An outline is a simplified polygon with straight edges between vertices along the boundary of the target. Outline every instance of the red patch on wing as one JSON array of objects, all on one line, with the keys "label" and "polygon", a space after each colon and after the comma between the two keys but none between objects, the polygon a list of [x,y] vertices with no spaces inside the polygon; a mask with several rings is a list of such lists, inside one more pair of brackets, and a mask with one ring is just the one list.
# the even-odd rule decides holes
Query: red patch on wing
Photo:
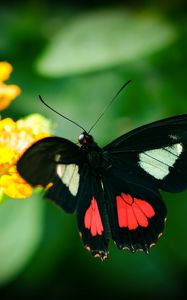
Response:
[{"label": "red patch on wing", "polygon": [[117,196],[116,199],[117,205],[117,209],[118,221],[119,227],[128,227],[129,231],[135,229],[139,226],[146,227],[148,226],[148,219],[153,217],[155,214],[155,212],[153,208],[147,201],[135,198],[128,194],[122,193],[121,196]]},{"label": "red patch on wing", "polygon": [[102,235],[103,229],[104,231],[99,211],[96,199],[93,197],[91,201],[91,203],[85,214],[84,218],[84,222],[85,228],[89,229],[92,236],[101,235]]}]

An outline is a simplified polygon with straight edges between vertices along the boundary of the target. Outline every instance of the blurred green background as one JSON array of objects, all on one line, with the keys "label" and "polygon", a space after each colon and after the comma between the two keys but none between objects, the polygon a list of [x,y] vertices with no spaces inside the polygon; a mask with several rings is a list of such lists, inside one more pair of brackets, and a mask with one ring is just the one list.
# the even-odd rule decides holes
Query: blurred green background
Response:
[{"label": "blurred green background", "polygon": [[[83,1],[7,1],[0,4],[0,60],[6,60],[13,65],[14,71],[9,82],[18,84],[22,90],[21,96],[10,105],[3,113],[3,117],[10,116],[16,120],[29,114],[38,112],[52,120],[55,125],[54,134],[76,141],[81,131],[73,125],[54,114],[41,104],[38,99],[39,93],[46,101],[60,112],[68,116],[88,129],[111,98],[125,81],[132,79],[132,83],[122,94],[93,131],[96,140],[101,146],[128,130],[149,122],[166,117],[187,112],[187,8],[186,1],[179,0],[167,1]],[[71,299],[78,298],[97,299],[103,297],[113,299],[182,298],[186,291],[187,269],[187,192],[174,195],[162,193],[168,208],[168,219],[164,234],[148,255],[141,253],[132,254],[127,251],[118,251],[111,241],[109,258],[105,263],[94,258],[84,249],[76,227],[75,216],[67,215],[48,201],[44,201],[35,193],[32,198],[23,201],[15,200],[8,200],[0,206],[0,299],[31,299],[35,298],[58,299]]]}]

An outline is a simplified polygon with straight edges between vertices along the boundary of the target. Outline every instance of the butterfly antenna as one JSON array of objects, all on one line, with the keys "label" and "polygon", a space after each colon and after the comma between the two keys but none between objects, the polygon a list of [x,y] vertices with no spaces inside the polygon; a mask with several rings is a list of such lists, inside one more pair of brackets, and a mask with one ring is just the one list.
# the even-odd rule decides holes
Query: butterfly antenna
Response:
[{"label": "butterfly antenna", "polygon": [[130,79],[129,81],[125,82],[115,95],[111,100],[106,106],[103,111],[92,126],[88,132],[89,134],[91,131],[96,125],[103,116],[105,113],[116,99],[117,99],[118,96],[122,91],[131,81]]},{"label": "butterfly antenna", "polygon": [[80,128],[85,132],[87,131],[81,126],[72,120],[58,112],[47,104],[42,98],[39,94],[39,98],[41,102],[51,110],[65,119],[69,121],[74,124]]}]

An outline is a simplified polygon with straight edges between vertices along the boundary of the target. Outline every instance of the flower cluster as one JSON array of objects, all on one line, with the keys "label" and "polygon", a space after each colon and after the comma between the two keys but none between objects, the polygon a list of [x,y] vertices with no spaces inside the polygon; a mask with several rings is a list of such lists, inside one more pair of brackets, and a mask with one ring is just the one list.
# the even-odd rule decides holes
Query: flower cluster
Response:
[{"label": "flower cluster", "polygon": [[[22,119],[15,121],[10,118],[7,118],[0,120],[0,201],[7,196],[13,198],[24,198],[29,197],[32,193],[32,187],[23,180],[18,173],[16,169],[16,164],[18,160],[25,150],[33,143],[49,135],[50,129],[50,122],[45,119],[45,118],[38,114],[34,114]],[[1,81],[7,80],[13,68],[8,63],[4,62],[0,62],[0,109],[4,109],[20,92],[20,88],[15,85],[6,85]]]}]

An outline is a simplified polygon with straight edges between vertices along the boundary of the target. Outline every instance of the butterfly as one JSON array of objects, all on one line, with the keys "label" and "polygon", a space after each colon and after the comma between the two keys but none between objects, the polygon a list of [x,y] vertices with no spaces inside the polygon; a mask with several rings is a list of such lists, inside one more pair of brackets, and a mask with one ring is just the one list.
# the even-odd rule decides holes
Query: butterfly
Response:
[{"label": "butterfly", "polygon": [[113,240],[119,249],[128,249],[133,252],[140,250],[147,253],[161,235],[164,229],[167,212],[166,207],[161,197],[160,190],[173,193],[183,191],[187,186],[187,156],[186,152],[187,140],[187,114],[168,118],[145,125],[131,131],[121,136],[102,148],[96,143],[92,135],[84,130],[78,138],[79,146],[67,139],[59,137],[49,137],[39,140],[26,150],[17,163],[18,172],[28,183],[34,187],[39,185],[45,187],[49,186],[45,196],[54,202],[68,213],[76,213],[79,232],[85,247],[94,257],[98,257],[103,260],[109,256],[109,240]]}]

